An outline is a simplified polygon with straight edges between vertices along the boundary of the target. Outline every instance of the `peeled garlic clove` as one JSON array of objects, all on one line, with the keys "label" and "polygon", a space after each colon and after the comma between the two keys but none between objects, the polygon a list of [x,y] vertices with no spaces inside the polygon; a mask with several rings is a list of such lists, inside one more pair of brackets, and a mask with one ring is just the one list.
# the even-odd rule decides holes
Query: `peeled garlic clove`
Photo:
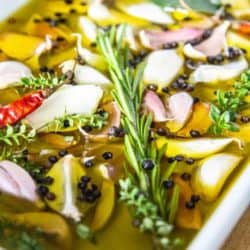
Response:
[{"label": "peeled garlic clove", "polygon": [[83,65],[77,64],[75,66],[75,61],[73,60],[68,60],[61,64],[60,67],[61,68],[63,73],[74,70],[74,81],[79,84],[83,84],[90,85],[88,84],[98,85],[104,87],[110,87],[111,85],[111,81],[103,74],[94,68],[87,65]]},{"label": "peeled garlic clove", "polygon": [[10,161],[4,160],[6,161],[0,161],[0,190],[20,198],[26,199],[34,202],[38,200],[38,197],[36,193],[36,185],[35,183],[28,173],[22,168],[16,164]]},{"label": "peeled garlic clove", "polygon": [[89,18],[84,16],[80,16],[79,19],[79,25],[82,32],[87,39],[91,42],[95,42],[96,41],[97,31],[98,33],[97,27],[94,22],[92,22]]},{"label": "peeled garlic clove", "polygon": [[75,36],[77,39],[77,51],[81,58],[89,65],[93,67],[101,70],[105,70],[107,69],[107,65],[105,60],[101,55],[97,54],[94,53],[87,49],[82,46],[82,38],[81,34],[75,33],[72,35]]},{"label": "peeled garlic clove", "polygon": [[141,42],[144,47],[151,49],[160,49],[165,44],[175,42],[184,42],[197,38],[201,36],[203,32],[201,29],[191,28],[184,28],[179,30],[167,31],[141,30],[139,33],[139,37]]},{"label": "peeled garlic clove", "polygon": [[105,226],[109,220],[113,212],[115,204],[115,186],[113,181],[107,180],[103,180],[102,186],[101,189],[101,193],[102,195],[95,209],[95,213],[91,224],[91,229],[95,231],[99,230]]},{"label": "peeled garlic clove", "polygon": [[205,64],[198,66],[198,68],[191,74],[190,79],[190,83],[194,84],[199,83],[206,83],[212,85],[217,83],[221,81],[225,81],[230,80],[238,76],[245,70],[248,68],[248,63],[246,59],[242,56],[238,61],[234,61],[223,65],[215,65]]},{"label": "peeled garlic clove", "polygon": [[170,114],[168,114],[166,109],[161,99],[155,92],[151,91],[146,91],[146,92],[143,98],[143,108],[147,111],[151,112],[153,116],[153,120],[156,122],[163,122],[172,119]]},{"label": "peeled garlic clove", "polygon": [[220,153],[207,158],[202,161],[200,166],[195,170],[194,175],[192,179],[192,185],[194,192],[200,195],[204,200],[211,201],[215,200],[218,196],[221,191],[223,186],[225,182],[232,172],[238,165],[243,158],[240,156],[228,153]]},{"label": "peeled garlic clove", "polygon": [[155,23],[160,24],[173,24],[174,22],[173,18],[167,13],[162,10],[163,9],[153,3],[147,2],[140,2],[142,3],[123,4],[119,4],[118,8],[119,8],[127,14],[139,18]]},{"label": "peeled garlic clove", "polygon": [[31,70],[24,64],[20,62],[16,61],[2,61],[4,62],[0,62],[0,89],[2,89],[10,87],[14,85],[20,81],[22,77],[28,77],[32,76]]},{"label": "peeled garlic clove", "polygon": [[234,142],[238,143],[241,148],[241,143],[238,139],[232,138],[208,138],[186,139],[175,139],[159,138],[156,142],[158,148],[160,148],[164,145],[167,144],[166,156],[169,157],[173,157],[177,155],[182,155],[186,157],[190,157],[196,159],[202,158],[220,151],[233,142]]},{"label": "peeled garlic clove", "polygon": [[169,131],[175,132],[181,129],[185,124],[190,117],[192,113],[193,109],[193,100],[192,96],[185,92],[179,92],[169,97],[168,102],[168,108],[170,115],[173,119],[168,122],[167,123],[167,127],[171,130]]},{"label": "peeled garlic clove", "polygon": [[50,192],[52,192],[56,195],[56,199],[52,201],[47,200],[47,204],[53,209],[57,211],[65,216],[73,219],[76,221],[80,221],[82,213],[77,206],[78,185],[77,185],[81,177],[86,174],[83,168],[78,159],[74,158],[72,155],[68,155],[58,161],[51,169],[48,173],[48,176],[54,177],[54,181],[52,185],[50,185]]},{"label": "peeled garlic clove", "polygon": [[93,1],[93,2],[89,4],[88,12],[88,16],[93,20],[97,21],[104,20],[112,19],[112,15],[107,7],[98,0],[99,1]]},{"label": "peeled garlic clove", "polygon": [[173,79],[178,75],[182,68],[184,63],[184,60],[182,56],[180,56],[176,50],[172,49],[173,50],[159,50],[151,52],[146,60],[146,66],[144,71],[143,80],[145,84],[155,83],[160,89],[170,84]]},{"label": "peeled garlic clove", "polygon": [[56,118],[62,117],[66,114],[76,114],[89,115],[93,114],[96,110],[103,95],[103,91],[100,87],[92,85],[79,85],[75,86],[69,85],[65,85],[62,87],[46,99],[42,105],[32,113],[25,118],[31,126],[36,129],[39,129],[51,122]]},{"label": "peeled garlic clove", "polygon": [[194,48],[196,47],[193,46],[189,43],[187,44],[183,47],[183,51],[185,55],[186,56],[190,58],[197,59],[205,60],[206,59],[206,55],[202,52]]},{"label": "peeled garlic clove", "polygon": [[230,22],[228,21],[224,21],[223,23],[214,29],[212,34],[210,37],[194,47],[194,48],[207,56],[215,56],[219,54],[223,49],[225,47],[226,41],[226,33],[230,26]]}]

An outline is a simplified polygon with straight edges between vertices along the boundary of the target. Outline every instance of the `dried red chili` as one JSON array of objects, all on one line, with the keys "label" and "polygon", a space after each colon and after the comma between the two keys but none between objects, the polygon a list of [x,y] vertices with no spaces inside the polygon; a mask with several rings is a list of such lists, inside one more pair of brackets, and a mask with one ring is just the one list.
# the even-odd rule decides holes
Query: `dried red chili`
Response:
[{"label": "dried red chili", "polygon": [[38,91],[31,93],[24,96],[20,99],[0,108],[0,128],[1,128],[9,124],[14,124],[21,120],[40,106],[45,98],[44,92],[42,91]]}]

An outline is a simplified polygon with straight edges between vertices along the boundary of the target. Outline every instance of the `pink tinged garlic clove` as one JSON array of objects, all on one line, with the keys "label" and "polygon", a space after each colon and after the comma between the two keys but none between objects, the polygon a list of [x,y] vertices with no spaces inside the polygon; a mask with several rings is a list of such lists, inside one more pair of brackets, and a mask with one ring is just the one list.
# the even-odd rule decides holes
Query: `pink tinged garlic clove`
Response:
[{"label": "pink tinged garlic clove", "polygon": [[171,119],[171,117],[167,112],[165,107],[162,101],[158,95],[155,92],[151,91],[146,91],[146,92],[143,98],[143,107],[146,111],[151,112],[153,116],[153,120],[156,122],[163,122]]},{"label": "pink tinged garlic clove", "polygon": [[1,161],[0,164],[0,189],[4,192],[8,193],[17,197],[26,199],[32,201],[37,201],[38,197],[36,191],[36,184],[26,171],[16,164],[10,161]]},{"label": "pink tinged garlic clove", "polygon": [[16,61],[3,61],[5,62],[0,62],[0,89],[2,89],[10,87],[14,85],[20,81],[22,77],[28,77],[32,76],[31,70],[24,64],[20,62]]},{"label": "pink tinged garlic clove", "polygon": [[173,118],[167,125],[170,129],[171,131],[175,132],[182,128],[190,117],[192,113],[193,109],[193,98],[188,93],[184,92],[180,92],[171,96],[168,100],[168,104],[167,104],[169,112]]},{"label": "pink tinged garlic clove", "polygon": [[140,31],[139,35],[140,39],[141,42],[144,47],[152,49],[158,49],[162,47],[164,45],[168,43],[179,42],[184,42],[198,38],[202,35],[203,31],[204,30],[193,28],[185,28],[181,29],[172,31],[150,31],[144,30]]},{"label": "pink tinged garlic clove", "polygon": [[229,29],[230,23],[229,21],[225,21],[214,29],[212,34],[210,37],[199,44],[195,46],[194,46],[190,44],[186,44],[183,49],[185,55],[191,58],[198,59],[203,59],[207,57],[208,56],[215,56],[219,54],[223,51],[224,48],[226,54],[227,53],[226,36],[227,30]]}]

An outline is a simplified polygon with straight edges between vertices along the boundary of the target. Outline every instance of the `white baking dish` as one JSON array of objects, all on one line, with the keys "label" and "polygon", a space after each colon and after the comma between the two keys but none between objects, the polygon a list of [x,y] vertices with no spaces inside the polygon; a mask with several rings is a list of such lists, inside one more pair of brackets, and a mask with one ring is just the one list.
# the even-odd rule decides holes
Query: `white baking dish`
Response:
[{"label": "white baking dish", "polygon": [[[241,169],[240,173],[238,173],[232,184],[229,187],[222,196],[217,207],[210,216],[202,228],[193,240],[188,247],[188,250],[216,250],[220,248],[236,224],[239,220],[244,211],[246,210],[250,203],[250,162],[248,162],[245,167]],[[22,6],[28,0],[0,0],[0,21],[7,17],[13,12]]]}]

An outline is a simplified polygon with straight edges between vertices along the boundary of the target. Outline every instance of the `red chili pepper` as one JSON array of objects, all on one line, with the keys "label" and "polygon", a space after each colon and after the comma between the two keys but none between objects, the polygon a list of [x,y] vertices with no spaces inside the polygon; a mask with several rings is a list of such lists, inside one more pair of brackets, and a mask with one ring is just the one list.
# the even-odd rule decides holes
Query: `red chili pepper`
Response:
[{"label": "red chili pepper", "polygon": [[0,128],[1,128],[9,124],[14,124],[16,123],[39,107],[42,103],[45,98],[43,91],[38,91],[26,95],[24,96],[20,99],[0,108]]},{"label": "red chili pepper", "polygon": [[236,26],[236,29],[243,34],[248,35],[250,35],[250,22],[246,21],[241,21],[243,22],[239,22]]}]

